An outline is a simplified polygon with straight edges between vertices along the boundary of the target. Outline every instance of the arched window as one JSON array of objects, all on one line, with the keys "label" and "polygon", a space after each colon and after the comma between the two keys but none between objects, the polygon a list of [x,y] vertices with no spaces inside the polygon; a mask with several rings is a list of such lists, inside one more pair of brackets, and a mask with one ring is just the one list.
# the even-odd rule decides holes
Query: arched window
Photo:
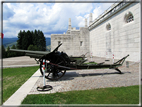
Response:
[{"label": "arched window", "polygon": [[108,30],[111,30],[111,26],[109,22],[106,26],[107,31]]},{"label": "arched window", "polygon": [[132,13],[131,12],[127,12],[129,13],[126,13],[124,19],[126,23],[132,22],[134,19],[134,17]]}]

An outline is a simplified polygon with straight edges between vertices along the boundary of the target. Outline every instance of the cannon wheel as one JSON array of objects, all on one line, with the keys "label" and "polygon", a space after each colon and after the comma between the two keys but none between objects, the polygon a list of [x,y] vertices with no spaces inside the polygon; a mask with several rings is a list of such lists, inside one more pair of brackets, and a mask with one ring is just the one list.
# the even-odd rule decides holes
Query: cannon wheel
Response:
[{"label": "cannon wheel", "polygon": [[[62,57],[58,55],[55,55],[51,57],[47,60],[51,62],[49,63],[47,63],[46,61],[45,63],[45,78],[53,81],[56,80],[60,79],[66,72],[66,70],[58,67],[56,65],[59,65],[66,66],[66,64],[64,58],[62,58]],[[40,64],[40,71],[43,76],[43,65],[42,61],[43,63],[43,59]],[[55,65],[49,64],[52,63],[57,64]]]}]

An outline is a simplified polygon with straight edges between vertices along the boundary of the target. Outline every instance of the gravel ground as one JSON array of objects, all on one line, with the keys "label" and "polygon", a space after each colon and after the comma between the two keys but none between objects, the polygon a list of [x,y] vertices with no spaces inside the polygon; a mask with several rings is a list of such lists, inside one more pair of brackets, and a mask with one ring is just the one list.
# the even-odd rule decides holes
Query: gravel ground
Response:
[{"label": "gravel ground", "polygon": [[[139,66],[139,62],[129,62],[129,68],[127,68],[125,63],[123,64],[124,66],[118,68],[124,73],[122,74],[117,74],[119,73],[115,70],[109,69],[101,69],[83,70],[76,70],[66,71],[66,73],[60,80],[56,81],[51,81],[46,79],[46,85],[50,85],[54,88],[50,91],[47,91],[43,92],[37,91],[37,87],[39,86],[43,86],[43,80],[42,76],[39,76],[39,78],[35,83],[35,84],[29,94],[42,94],[51,93],[68,91],[77,90],[84,90],[100,88],[111,87],[115,87],[128,86],[141,84],[141,79],[139,70],[140,70]],[[3,67],[13,67],[38,65],[34,59],[27,56],[22,56],[24,57],[16,57],[3,59]],[[92,60],[100,63],[105,61],[105,59],[104,58],[94,57]],[[112,62],[111,58],[110,61],[104,62],[107,63],[112,63]]]},{"label": "gravel ground", "polygon": [[[115,87],[128,86],[137,85],[141,84],[139,68],[139,63],[131,62],[129,62],[129,68],[126,67],[124,63],[124,66],[118,68],[124,73],[122,74],[117,74],[119,73],[115,70],[109,69],[101,69],[83,70],[76,70],[66,71],[66,73],[60,80],[56,81],[51,81],[46,79],[46,85],[50,85],[54,88],[52,90],[43,92],[37,90],[36,88],[39,86],[43,86],[43,79],[41,75],[38,80],[32,89],[29,94],[43,94],[60,92],[76,90],[84,90],[102,88],[111,87]],[[100,62],[104,60],[104,59],[100,58],[102,59],[96,57]]]}]

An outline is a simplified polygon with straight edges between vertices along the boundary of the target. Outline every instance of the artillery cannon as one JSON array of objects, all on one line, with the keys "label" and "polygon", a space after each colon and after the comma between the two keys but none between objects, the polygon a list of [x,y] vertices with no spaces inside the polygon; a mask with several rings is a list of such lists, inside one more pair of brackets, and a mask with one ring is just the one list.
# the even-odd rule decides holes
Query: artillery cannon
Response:
[{"label": "artillery cannon", "polygon": [[51,52],[34,51],[23,50],[11,49],[9,50],[12,51],[17,52],[21,52],[25,53],[26,56],[30,56],[32,58],[39,59],[35,61],[41,62],[40,63],[40,71],[43,76],[43,59],[45,59],[45,78],[49,79],[50,80],[57,80],[61,78],[66,72],[66,70],[74,70],[89,69],[93,69],[106,68],[113,69],[117,70],[121,75],[122,72],[117,68],[121,66],[122,66],[125,60],[129,55],[126,56],[119,60],[113,64],[104,64],[104,61],[103,63],[93,64],[89,63],[85,63],[87,60],[85,56],[74,57],[70,56],[70,58],[66,53],[62,52],[59,52],[58,49],[62,44],[60,44]]}]

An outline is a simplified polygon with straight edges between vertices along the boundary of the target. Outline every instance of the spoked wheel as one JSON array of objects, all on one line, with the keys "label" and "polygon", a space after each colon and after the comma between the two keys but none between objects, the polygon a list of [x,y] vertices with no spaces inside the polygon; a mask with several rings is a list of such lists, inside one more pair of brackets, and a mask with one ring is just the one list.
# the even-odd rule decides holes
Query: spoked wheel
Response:
[{"label": "spoked wheel", "polygon": [[[46,60],[45,64],[45,78],[51,80],[58,80],[59,79],[65,74],[66,70],[57,66],[57,65],[66,66],[65,60],[60,56],[56,55],[55,55],[49,59],[47,60],[51,62],[49,63],[48,64]],[[41,60],[40,67],[40,71],[43,76],[43,64]]]}]

